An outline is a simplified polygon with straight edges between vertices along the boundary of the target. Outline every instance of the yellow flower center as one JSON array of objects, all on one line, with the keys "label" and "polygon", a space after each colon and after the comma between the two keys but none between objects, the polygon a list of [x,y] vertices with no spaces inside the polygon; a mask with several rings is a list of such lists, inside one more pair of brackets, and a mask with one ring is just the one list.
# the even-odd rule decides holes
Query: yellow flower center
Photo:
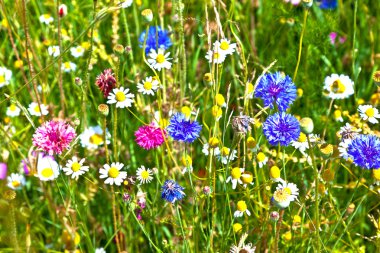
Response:
[{"label": "yellow flower center", "polygon": [[143,86],[145,90],[151,90],[152,88],[152,83],[147,81],[148,82],[145,82]]},{"label": "yellow flower center", "polygon": [[218,138],[214,137],[212,137],[208,140],[210,141],[208,142],[210,147],[214,147],[218,146],[219,142]]},{"label": "yellow flower center", "polygon": [[204,81],[208,82],[212,81],[212,77],[211,73],[206,73],[203,78],[204,80]]},{"label": "yellow flower center", "polygon": [[5,76],[4,75],[0,75],[0,83],[5,83]]},{"label": "yellow flower center", "polygon": [[83,48],[82,47],[78,47],[77,46],[76,51],[79,53],[83,52]]},{"label": "yellow flower center", "polygon": [[369,117],[373,117],[375,115],[375,111],[374,108],[371,107],[369,108],[365,111],[365,114]]},{"label": "yellow flower center", "polygon": [[239,179],[241,176],[241,172],[240,168],[236,167],[231,170],[231,175],[233,179]]},{"label": "yellow flower center", "polygon": [[249,94],[253,92],[254,88],[254,87],[252,83],[248,83],[247,86],[247,93]]},{"label": "yellow flower center", "polygon": [[248,184],[252,183],[253,181],[253,176],[251,172],[244,172],[242,175],[242,179],[243,183]]},{"label": "yellow flower center", "polygon": [[117,101],[121,102],[125,100],[126,98],[125,94],[123,93],[125,92],[119,91],[117,92],[116,92],[115,96]]},{"label": "yellow flower center", "polygon": [[276,179],[280,177],[280,169],[276,166],[272,166],[270,169],[270,177],[274,179]]},{"label": "yellow flower center", "polygon": [[380,181],[380,169],[373,169],[372,171],[372,175],[375,180]]},{"label": "yellow flower center", "polygon": [[117,176],[118,176],[120,172],[119,171],[116,167],[111,167],[108,172],[108,176],[113,178],[117,178]]},{"label": "yellow flower center", "polygon": [[11,112],[12,111],[15,111],[17,109],[16,105],[12,104],[11,104],[9,108]]},{"label": "yellow flower center", "polygon": [[278,202],[283,202],[287,200],[289,196],[289,193],[283,189],[278,189],[280,190],[276,190],[273,196],[274,199]]},{"label": "yellow flower center", "polygon": [[332,85],[331,86],[331,91],[335,93],[345,93],[343,92],[347,89],[346,88],[342,82],[338,79],[339,80],[334,81]]},{"label": "yellow flower center", "polygon": [[336,110],[335,109],[334,114],[335,119],[338,119],[342,117],[342,112],[340,110]]},{"label": "yellow flower center", "polygon": [[189,118],[191,114],[191,110],[190,107],[186,106],[184,106],[181,108],[181,112],[188,118]]},{"label": "yellow flower center", "polygon": [[190,156],[188,155],[182,157],[182,162],[184,166],[191,166],[192,164],[192,160]]},{"label": "yellow flower center", "polygon": [[75,172],[79,171],[81,167],[81,166],[78,162],[74,162],[72,165],[72,171]]},{"label": "yellow flower center", "polygon": [[156,58],[156,62],[159,63],[163,63],[165,60],[165,56],[162,54],[158,54]]},{"label": "yellow flower center", "polygon": [[223,113],[221,108],[217,105],[214,105],[212,108],[212,115],[215,117],[220,117],[222,114]]},{"label": "yellow flower center", "polygon": [[98,134],[95,134],[91,136],[89,140],[90,142],[91,143],[97,145],[101,145],[99,144],[103,143],[103,139],[102,135]]},{"label": "yellow flower center", "polygon": [[45,168],[41,171],[41,175],[45,178],[48,178],[52,177],[54,173],[52,168]]},{"label": "yellow flower center", "polygon": [[233,231],[236,233],[240,232],[242,229],[242,225],[240,223],[237,223],[233,224]]},{"label": "yellow flower center", "polygon": [[50,14],[45,14],[43,15],[44,19],[49,19],[50,18]]},{"label": "yellow flower center", "polygon": [[258,162],[264,162],[266,157],[264,153],[263,152],[259,152],[257,155],[257,158]]},{"label": "yellow flower center", "polygon": [[227,50],[229,47],[229,43],[225,41],[224,41],[220,44],[220,48],[223,50]]},{"label": "yellow flower center", "polygon": [[247,142],[247,147],[252,149],[253,148],[256,146],[256,142],[254,138],[252,137],[248,137]]},{"label": "yellow flower center", "polygon": [[242,212],[246,211],[247,210],[247,206],[245,202],[246,201],[238,201],[237,205],[237,209]]},{"label": "yellow flower center", "polygon": [[19,181],[16,180],[12,182],[12,186],[15,188],[19,187],[21,184]]},{"label": "yellow flower center", "polygon": [[230,150],[226,147],[223,147],[221,150],[222,157],[223,156],[228,156],[230,154]]},{"label": "yellow flower center", "polygon": [[298,142],[302,142],[302,143],[307,141],[307,136],[302,132],[301,131],[299,138],[298,137]]},{"label": "yellow flower center", "polygon": [[214,51],[213,58],[215,59],[219,59],[220,55],[219,53],[215,52]]},{"label": "yellow flower center", "polygon": [[67,69],[71,69],[70,66],[70,62],[65,62],[64,64],[64,68]]},{"label": "yellow flower center", "polygon": [[285,187],[283,190],[290,195],[292,194],[290,193],[292,193],[290,188],[289,187]]},{"label": "yellow flower center", "polygon": [[34,109],[35,112],[40,113],[41,111],[40,112],[40,108],[37,104]]},{"label": "yellow flower center", "polygon": [[302,220],[300,216],[299,215],[295,215],[293,218],[293,222],[296,223],[301,223]]},{"label": "yellow flower center", "polygon": [[149,177],[149,172],[145,170],[141,173],[141,177],[144,179],[148,179]]},{"label": "yellow flower center", "polygon": [[225,99],[222,94],[217,94],[215,97],[216,102],[218,106],[222,106],[225,102]]}]

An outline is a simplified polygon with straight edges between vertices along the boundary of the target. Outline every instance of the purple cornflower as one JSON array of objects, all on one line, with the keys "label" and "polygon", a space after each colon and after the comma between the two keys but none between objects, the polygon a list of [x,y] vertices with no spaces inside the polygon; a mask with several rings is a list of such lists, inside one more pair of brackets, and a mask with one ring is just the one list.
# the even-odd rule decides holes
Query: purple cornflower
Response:
[{"label": "purple cornflower", "polygon": [[272,145],[276,145],[280,144],[282,146],[287,146],[293,141],[297,140],[300,134],[300,125],[298,120],[292,115],[283,112],[279,113],[275,113],[274,115],[270,115],[264,123],[263,126],[263,130],[264,134],[268,141]]},{"label": "purple cornflower", "polygon": [[187,120],[185,115],[181,113],[176,113],[171,117],[169,126],[167,127],[167,131],[172,138],[177,141],[181,141],[191,143],[195,141],[199,136],[201,129],[202,131],[202,126],[196,121],[191,122],[190,120]]},{"label": "purple cornflower", "polygon": [[336,9],[338,7],[338,3],[337,0],[319,0],[320,4],[319,7],[322,9]]},{"label": "purple cornflower", "polygon": [[348,145],[347,152],[353,160],[353,163],[358,166],[368,169],[375,169],[380,168],[380,139],[374,135],[364,135],[359,135]]},{"label": "purple cornflower", "polygon": [[[151,49],[152,49],[156,50],[160,48],[164,48],[166,51],[172,44],[171,39],[170,39],[168,31],[164,30],[159,26],[155,27],[156,26],[153,26],[149,28],[148,34],[146,39],[145,52],[149,53]],[[144,46],[144,42],[146,34],[146,32],[145,31],[140,34],[139,41],[139,46],[142,48]]]},{"label": "purple cornflower", "polygon": [[286,77],[279,72],[273,73],[275,74],[268,73],[263,76],[260,80],[255,90],[255,97],[262,99],[265,106],[268,106],[273,109],[275,104],[277,106],[279,111],[285,111],[295,100],[297,96],[296,86],[295,85],[290,77],[286,75]]},{"label": "purple cornflower", "polygon": [[161,197],[165,200],[172,203],[175,203],[176,200],[181,200],[185,195],[184,191],[183,193],[184,188],[182,187],[177,183],[173,180],[166,180],[163,186],[162,185]]}]

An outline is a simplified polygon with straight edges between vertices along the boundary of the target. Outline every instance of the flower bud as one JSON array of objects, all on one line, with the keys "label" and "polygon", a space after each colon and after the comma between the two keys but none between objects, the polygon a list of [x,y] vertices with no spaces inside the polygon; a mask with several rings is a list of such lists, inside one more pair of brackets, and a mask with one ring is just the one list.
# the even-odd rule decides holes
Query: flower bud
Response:
[{"label": "flower bud", "polygon": [[120,44],[116,44],[113,49],[115,53],[122,54],[124,53],[124,47]]},{"label": "flower bud", "polygon": [[278,221],[280,216],[278,212],[276,211],[274,211],[270,213],[270,219],[275,222],[277,222]]},{"label": "flower bud", "polygon": [[80,84],[81,86],[83,82],[82,79],[80,77],[76,77],[75,79],[75,83],[80,86]]},{"label": "flower bud", "polygon": [[300,126],[302,131],[306,134],[311,134],[313,131],[314,127],[313,120],[311,118],[307,117],[300,119]]},{"label": "flower bud", "polygon": [[61,4],[58,9],[59,18],[60,16],[61,18],[67,15],[67,6],[65,4]]},{"label": "flower bud", "polygon": [[100,104],[98,107],[98,110],[102,115],[107,116],[108,116],[109,112],[109,109],[108,105],[104,104]]},{"label": "flower bud", "polygon": [[146,22],[151,22],[153,19],[153,13],[151,9],[144,9],[141,13],[141,14]]}]

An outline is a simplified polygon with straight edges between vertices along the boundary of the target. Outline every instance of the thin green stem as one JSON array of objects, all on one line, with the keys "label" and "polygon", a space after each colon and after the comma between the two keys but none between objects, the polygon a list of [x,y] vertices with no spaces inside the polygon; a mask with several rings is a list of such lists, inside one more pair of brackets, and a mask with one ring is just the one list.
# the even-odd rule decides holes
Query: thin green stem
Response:
[{"label": "thin green stem", "polygon": [[304,17],[302,30],[300,39],[299,46],[298,57],[296,66],[295,71],[293,77],[293,82],[297,81],[296,80],[297,75],[300,62],[301,58],[302,50],[302,46],[304,34],[306,29],[307,19],[309,11],[309,10],[307,7],[304,12]]}]

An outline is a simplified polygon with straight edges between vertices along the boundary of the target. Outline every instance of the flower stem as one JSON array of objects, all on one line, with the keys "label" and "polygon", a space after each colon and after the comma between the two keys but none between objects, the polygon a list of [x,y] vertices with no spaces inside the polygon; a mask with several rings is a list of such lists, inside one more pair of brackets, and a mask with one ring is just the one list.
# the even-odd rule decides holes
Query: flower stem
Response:
[{"label": "flower stem", "polygon": [[284,212],[283,208],[279,213],[279,219],[277,223],[277,227],[275,228],[276,230],[275,241],[274,248],[275,246],[274,251],[276,253],[278,253],[278,249],[279,237],[282,223]]},{"label": "flower stem", "polygon": [[297,75],[298,70],[301,58],[302,50],[302,44],[304,35],[306,28],[307,18],[309,11],[309,9],[306,9],[304,13],[304,17],[302,30],[299,45],[299,49],[297,62],[295,71],[293,77],[293,82],[295,82]]},{"label": "flower stem", "polygon": [[186,251],[184,252],[189,252],[189,248],[187,238],[186,240],[186,236],[183,228],[180,212],[178,206],[178,204],[176,204],[177,217],[180,225],[182,235],[183,239],[185,242],[185,247]]},{"label": "flower stem", "polygon": [[114,187],[112,184],[111,188],[112,194],[112,206],[113,220],[113,224],[115,232],[115,237],[117,249],[119,253],[121,252],[119,239],[118,234],[119,234],[117,228],[117,224],[116,209],[116,205],[115,194]]}]

